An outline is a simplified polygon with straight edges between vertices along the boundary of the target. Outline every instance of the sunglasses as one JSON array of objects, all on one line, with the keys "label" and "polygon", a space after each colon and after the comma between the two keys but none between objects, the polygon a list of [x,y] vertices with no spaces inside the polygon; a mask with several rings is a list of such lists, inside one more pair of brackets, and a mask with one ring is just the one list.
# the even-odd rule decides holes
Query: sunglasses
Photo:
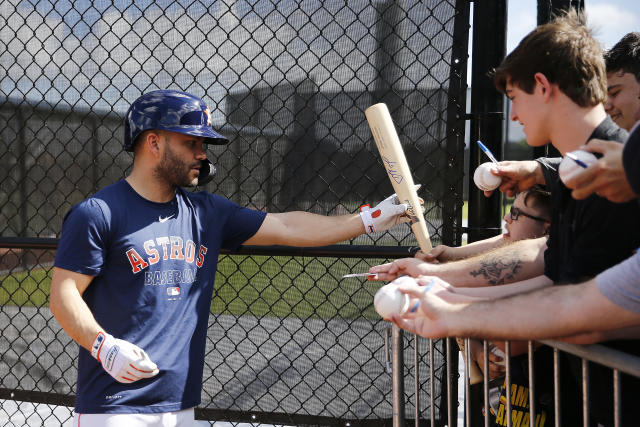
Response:
[{"label": "sunglasses", "polygon": [[510,211],[510,216],[512,221],[513,221],[517,220],[520,215],[530,218],[534,220],[543,222],[547,222],[548,220],[543,218],[531,215],[524,212],[518,208],[513,206],[511,206]]}]

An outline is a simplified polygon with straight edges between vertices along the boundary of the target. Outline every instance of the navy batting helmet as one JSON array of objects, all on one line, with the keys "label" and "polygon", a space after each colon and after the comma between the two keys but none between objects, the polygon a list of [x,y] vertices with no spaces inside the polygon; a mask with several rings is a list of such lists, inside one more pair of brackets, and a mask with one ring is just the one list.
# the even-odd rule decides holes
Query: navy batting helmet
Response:
[{"label": "navy batting helmet", "polygon": [[211,126],[211,114],[206,104],[199,98],[191,94],[175,90],[156,90],[141,96],[132,103],[125,116],[125,124],[124,147],[125,151],[132,151],[135,140],[144,130],[163,130],[205,138],[203,143],[212,144],[224,144],[229,143],[227,139],[213,130]]}]

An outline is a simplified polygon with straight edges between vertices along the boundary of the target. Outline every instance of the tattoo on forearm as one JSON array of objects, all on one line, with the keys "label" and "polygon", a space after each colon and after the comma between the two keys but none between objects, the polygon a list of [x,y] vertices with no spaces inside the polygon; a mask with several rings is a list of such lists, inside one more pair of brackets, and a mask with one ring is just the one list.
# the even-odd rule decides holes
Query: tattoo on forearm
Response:
[{"label": "tattoo on forearm", "polygon": [[474,277],[481,276],[491,285],[501,285],[508,281],[515,281],[515,277],[516,275],[522,267],[523,262],[516,257],[505,257],[501,259],[496,258],[483,260],[480,260],[481,267],[477,270],[470,271],[470,275]]}]

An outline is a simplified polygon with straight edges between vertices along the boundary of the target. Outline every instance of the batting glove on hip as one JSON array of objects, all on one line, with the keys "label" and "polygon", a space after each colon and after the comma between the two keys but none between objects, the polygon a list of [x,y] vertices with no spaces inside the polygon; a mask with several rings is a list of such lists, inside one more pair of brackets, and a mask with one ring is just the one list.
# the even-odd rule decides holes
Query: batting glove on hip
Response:
[{"label": "batting glove on hip", "polygon": [[127,341],[115,338],[111,335],[105,332],[99,332],[94,341],[91,350],[91,355],[100,362],[104,370],[120,383],[130,383],[157,375],[159,371],[157,366],[141,348]]},{"label": "batting glove on hip", "polygon": [[[366,230],[367,234],[384,231],[389,229],[401,223],[409,222],[410,218],[405,214],[409,205],[399,202],[398,196],[394,193],[381,202],[372,209],[367,203],[360,208],[360,215]],[[415,186],[419,189],[419,184]]]}]

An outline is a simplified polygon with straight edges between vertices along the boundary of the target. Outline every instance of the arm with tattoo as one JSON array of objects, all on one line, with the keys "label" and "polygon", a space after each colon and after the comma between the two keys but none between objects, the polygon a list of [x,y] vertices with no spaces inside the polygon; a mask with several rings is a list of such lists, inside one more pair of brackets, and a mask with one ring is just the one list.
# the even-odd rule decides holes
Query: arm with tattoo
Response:
[{"label": "arm with tattoo", "polygon": [[505,254],[494,254],[493,252],[487,253],[485,257],[481,257],[478,261],[480,268],[469,271],[470,276],[480,278],[490,285],[500,285],[513,282],[515,278],[523,267],[523,261],[518,251],[511,250]]},{"label": "arm with tattoo", "polygon": [[542,238],[521,240],[515,242],[467,259],[441,264],[431,264],[415,258],[400,259],[390,263],[372,267],[369,271],[378,275],[373,280],[392,280],[402,275],[409,275],[415,277],[422,275],[436,276],[448,282],[453,286],[472,287],[511,283],[539,276],[544,274],[544,251],[546,247],[546,237]]}]

